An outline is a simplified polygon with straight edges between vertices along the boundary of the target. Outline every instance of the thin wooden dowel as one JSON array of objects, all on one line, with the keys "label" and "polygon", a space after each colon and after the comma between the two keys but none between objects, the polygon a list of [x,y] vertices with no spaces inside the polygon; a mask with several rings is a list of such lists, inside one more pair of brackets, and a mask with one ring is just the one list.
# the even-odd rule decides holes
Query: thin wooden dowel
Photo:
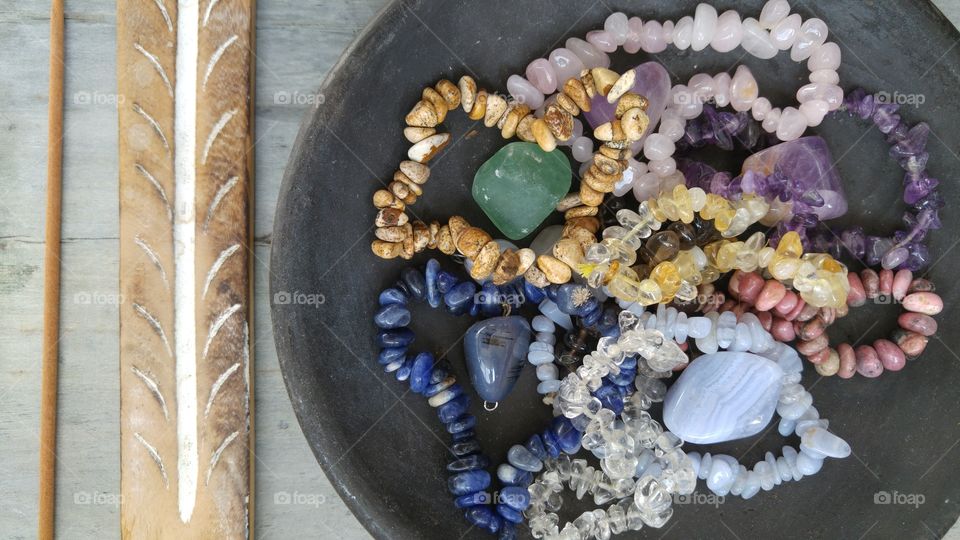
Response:
[{"label": "thin wooden dowel", "polygon": [[64,44],[63,0],[51,0],[49,80],[46,207],[45,224],[44,279],[40,428],[39,467],[38,540],[51,540],[54,536],[57,404],[59,347],[61,215],[63,107]]}]

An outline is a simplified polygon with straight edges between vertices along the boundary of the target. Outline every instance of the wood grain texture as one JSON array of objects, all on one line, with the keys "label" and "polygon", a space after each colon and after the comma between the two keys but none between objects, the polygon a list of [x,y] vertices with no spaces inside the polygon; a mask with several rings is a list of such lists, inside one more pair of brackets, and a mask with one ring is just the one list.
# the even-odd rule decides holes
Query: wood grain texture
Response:
[{"label": "wood grain texture", "polygon": [[[148,2],[122,2],[118,5],[117,44],[119,103],[120,233],[120,291],[128,301],[120,306],[121,448],[121,532],[123,537],[249,538],[252,515],[250,326],[250,266],[251,122],[252,2],[207,0],[200,2],[197,25],[195,152],[193,170],[196,182],[192,198],[179,191],[175,129],[181,95],[177,62],[179,17],[192,16],[171,0]],[[177,309],[191,309],[176,292],[180,272],[193,273],[195,326],[196,352],[188,359],[178,344]],[[186,223],[195,239],[194,259],[177,254],[183,243],[175,237],[174,223]],[[185,421],[184,414],[195,415],[195,421]],[[185,383],[195,377],[195,388]]]}]

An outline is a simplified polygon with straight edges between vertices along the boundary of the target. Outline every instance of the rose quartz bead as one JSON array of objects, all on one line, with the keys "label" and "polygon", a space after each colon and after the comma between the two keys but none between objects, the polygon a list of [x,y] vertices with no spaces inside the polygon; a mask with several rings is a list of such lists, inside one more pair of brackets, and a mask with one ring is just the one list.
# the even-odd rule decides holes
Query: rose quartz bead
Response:
[{"label": "rose quartz bead", "polygon": [[795,339],[796,335],[793,326],[791,322],[781,318],[775,317],[772,322],[771,333],[776,340],[783,342],[789,342]]},{"label": "rose quartz bead", "polygon": [[736,71],[731,81],[730,90],[730,98],[731,104],[736,111],[745,111],[749,110],[759,94],[759,89],[756,81],[749,68],[744,65],[740,65]]},{"label": "rose quartz bead", "polygon": [[854,350],[849,344],[843,343],[837,347],[837,351],[839,358],[839,368],[837,374],[840,378],[847,379],[852,378],[856,371],[857,364]]},{"label": "rose quartz bead", "polygon": [[864,285],[857,273],[853,272],[849,272],[847,275],[849,286],[849,290],[847,294],[847,303],[849,306],[856,307],[862,306],[866,300],[866,293],[864,289]]},{"label": "rose quartz bead", "polygon": [[920,334],[913,332],[905,331],[905,332],[895,332],[895,341],[898,346],[904,353],[908,359],[915,359],[922,354],[928,342],[928,338]]},{"label": "rose quartz bead", "polygon": [[715,35],[709,45],[715,50],[722,53],[730,52],[739,46],[743,37],[743,30],[740,16],[735,10],[729,10],[718,16]]},{"label": "rose quartz bead", "polygon": [[790,12],[790,6],[788,0],[769,0],[762,8],[759,18],[760,25],[764,28],[771,28],[786,17]]},{"label": "rose quartz bead", "polygon": [[[622,174],[620,179],[614,186],[613,194],[618,197],[623,196],[632,190],[634,185],[641,175],[646,173],[646,165],[632,158],[628,158],[628,165]],[[590,141],[590,147],[592,150],[592,140],[588,137],[583,137]]]},{"label": "rose quartz bead", "polygon": [[842,105],[843,99],[843,91],[839,86],[831,84],[811,83],[801,87],[797,92],[796,96],[799,103],[805,103],[809,101],[818,100],[825,101],[831,111],[835,110]]},{"label": "rose quartz bead", "polygon": [[616,12],[607,17],[604,24],[604,30],[610,35],[617,45],[622,45],[626,40],[629,32],[628,19],[627,15],[621,12]]},{"label": "rose quartz bead", "polygon": [[841,51],[839,47],[836,43],[830,42],[822,45],[813,51],[808,60],[808,68],[811,72],[822,69],[837,70],[841,64]]},{"label": "rose quartz bead", "polygon": [[880,290],[879,281],[879,277],[875,271],[871,269],[864,269],[860,275],[864,288],[867,299],[874,299],[878,295]]},{"label": "rose quartz bead", "polygon": [[580,72],[585,69],[582,61],[571,51],[565,48],[558,48],[551,52],[549,59],[557,76],[558,86],[562,86],[568,79],[579,76]]},{"label": "rose quartz bead", "polygon": [[806,307],[805,301],[801,297],[797,303],[797,304],[790,313],[785,316],[784,318],[790,321],[796,320],[799,315]]},{"label": "rose quartz bead", "polygon": [[908,294],[915,292],[934,292],[936,289],[935,285],[930,281],[922,278],[919,278],[912,281],[908,290]]},{"label": "rose quartz bead", "polygon": [[806,120],[806,124],[810,127],[815,127],[821,124],[824,118],[829,111],[829,106],[825,101],[819,100],[811,100],[800,105],[799,110],[802,113]]},{"label": "rose quartz bead", "polygon": [[924,336],[931,336],[935,334],[938,328],[938,322],[927,314],[906,312],[899,315],[898,319],[898,323],[900,327],[906,330],[918,333]]},{"label": "rose quartz bead", "polygon": [[531,62],[527,67],[525,73],[527,79],[543,94],[551,94],[557,90],[557,76],[549,60],[543,58],[539,58]]},{"label": "rose quartz bead", "polygon": [[593,140],[589,137],[580,137],[575,139],[571,147],[572,154],[575,160],[581,163],[587,162],[592,158],[593,152]]},{"label": "rose quartz bead", "polygon": [[797,352],[805,356],[809,356],[817,351],[821,351],[830,345],[830,340],[825,333],[820,335],[810,340],[797,342]]},{"label": "rose quartz bead", "polygon": [[530,81],[518,75],[511,75],[507,81],[507,90],[517,102],[526,105],[532,109],[536,109],[543,105],[544,99],[544,94],[539,91]]},{"label": "rose quartz bead", "polygon": [[799,323],[799,330],[797,334],[801,340],[808,341],[819,337],[824,334],[826,327],[825,322],[818,317],[804,323]]},{"label": "rose quartz bead", "polygon": [[714,76],[714,99],[718,107],[725,107],[729,104],[731,76],[725,72],[721,72]]},{"label": "rose quartz bead", "polygon": [[766,282],[760,275],[755,272],[746,272],[741,275],[739,284],[740,300],[751,305],[756,303],[757,299],[764,288]]},{"label": "rose quartz bead", "polygon": [[839,371],[840,363],[839,353],[833,349],[829,348],[824,350],[829,354],[825,360],[815,366],[817,373],[823,376],[833,376]]},{"label": "rose quartz bead", "polygon": [[711,5],[704,3],[699,3],[695,10],[693,29],[691,43],[692,50],[696,51],[700,51],[704,49],[710,44],[716,33],[718,24],[718,15],[716,9]]},{"label": "rose quartz bead", "polygon": [[643,21],[638,17],[631,17],[628,21],[628,34],[623,46],[624,51],[630,54],[635,54],[641,49],[640,36],[642,31]]},{"label": "rose quartz bead", "polygon": [[688,120],[699,117],[703,110],[703,102],[695,98],[693,92],[685,85],[676,85],[671,90],[671,94],[670,101],[671,107],[679,117]]},{"label": "rose quartz bead", "polygon": [[771,309],[782,300],[786,293],[786,289],[784,285],[778,281],[771,279],[766,282],[755,303],[756,310],[765,312]]},{"label": "rose quartz bead", "polygon": [[673,42],[673,33],[675,29],[675,22],[668,20],[662,23],[662,28],[665,41],[670,46]]},{"label": "rose quartz bead", "polygon": [[751,108],[751,113],[753,118],[758,121],[763,121],[771,109],[772,111],[772,105],[768,99],[764,97],[759,97],[753,104]]},{"label": "rose quartz bead", "polygon": [[792,14],[777,23],[770,31],[770,37],[771,41],[778,50],[783,51],[791,48],[795,42],[799,34],[799,30],[803,20],[799,14]]},{"label": "rose quartz bead", "polygon": [[595,30],[587,33],[586,40],[597,49],[606,53],[611,53],[617,50],[618,45],[607,31],[603,30]]},{"label": "rose quartz bead", "polygon": [[685,16],[678,20],[676,23],[673,34],[673,44],[680,50],[685,50],[691,46],[692,39],[694,20],[691,16]]},{"label": "rose quartz bead", "polygon": [[778,128],[781,115],[781,108],[772,108],[765,116],[765,118],[761,125],[764,130],[769,133],[774,133]]},{"label": "rose quartz bead", "polygon": [[713,96],[714,90],[713,84],[715,79],[710,75],[705,73],[698,73],[691,77],[687,85],[689,89],[693,92],[695,96],[704,101],[708,100]]},{"label": "rose quartz bead", "polygon": [[879,376],[883,372],[884,368],[876,350],[872,346],[866,345],[859,345],[855,350],[857,365],[857,372],[863,376],[869,378],[874,378]]},{"label": "rose quartz bead", "polygon": [[800,137],[808,126],[808,119],[806,115],[799,110],[793,107],[785,107],[782,112],[780,121],[776,133],[778,138],[782,141],[791,141]]},{"label": "rose quartz bead", "polygon": [[671,157],[675,150],[674,142],[667,137],[659,133],[655,133],[649,135],[644,142],[643,149],[645,157],[650,161],[661,160]]},{"label": "rose quartz bead", "polygon": [[817,18],[810,18],[801,25],[797,39],[791,49],[791,59],[796,62],[807,60],[817,47],[818,47],[826,41],[828,33],[828,29],[825,22]]},{"label": "rose quartz bead", "polygon": [[904,367],[906,360],[904,352],[893,342],[885,339],[878,339],[873,344],[873,348],[875,349],[884,369],[891,371],[899,371]]},{"label": "rose quartz bead", "polygon": [[879,273],[879,293],[886,297],[890,297],[892,293],[893,280],[894,276],[893,271],[889,269],[882,269]]},{"label": "rose quartz bead", "polygon": [[767,31],[760,27],[759,23],[754,18],[748,18],[743,20],[741,27],[742,31],[741,45],[744,50],[755,57],[762,59],[770,59],[776,56],[778,50]]},{"label": "rose quartz bead", "polygon": [[643,50],[649,53],[658,53],[664,51],[667,46],[666,40],[663,34],[662,25],[656,21],[648,21],[644,23],[640,36],[640,43]]},{"label": "rose quartz bead", "polygon": [[671,157],[669,157],[664,159],[651,161],[649,163],[649,170],[662,177],[670,176],[676,172],[676,161]]},{"label": "rose quartz bead", "polygon": [[807,355],[807,360],[813,364],[818,366],[822,364],[827,361],[830,355],[831,351],[830,347],[826,347],[811,354]]},{"label": "rose quartz bead", "polygon": [[792,291],[787,290],[783,298],[782,298],[773,309],[774,313],[782,317],[787,316],[796,306],[799,300],[799,296]]},{"label": "rose quartz bead", "polygon": [[674,109],[665,109],[659,125],[658,132],[666,136],[676,143],[684,134],[685,130],[685,120],[679,117]]},{"label": "rose quartz bead", "polygon": [[839,82],[839,74],[834,70],[829,70],[826,69],[822,70],[812,71],[809,77],[810,82],[815,83],[830,84],[837,85]]},{"label": "rose quartz bead", "polygon": [[931,292],[918,292],[910,294],[903,298],[903,307],[911,312],[920,313],[928,315],[935,315],[939,313],[943,310],[943,302],[940,296]]},{"label": "rose quartz bead", "polygon": [[899,301],[907,295],[910,285],[913,280],[913,273],[908,269],[900,269],[894,276],[891,292],[894,299]]},{"label": "rose quartz bead", "polygon": [[[646,173],[639,177],[633,186],[633,195],[637,201],[645,201],[659,194],[662,180],[660,176],[654,173]],[[585,164],[590,166],[590,163]]]},{"label": "rose quartz bead", "polygon": [[608,68],[610,64],[610,60],[609,56],[592,45],[588,42],[576,37],[573,37],[566,40],[565,47],[577,55],[587,69],[591,69],[595,67],[601,67]]}]

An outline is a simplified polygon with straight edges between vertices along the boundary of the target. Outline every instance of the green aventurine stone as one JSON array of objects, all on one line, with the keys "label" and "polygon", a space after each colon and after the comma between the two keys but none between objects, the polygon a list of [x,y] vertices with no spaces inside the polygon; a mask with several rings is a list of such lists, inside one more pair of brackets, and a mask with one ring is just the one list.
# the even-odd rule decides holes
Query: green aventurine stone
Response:
[{"label": "green aventurine stone", "polygon": [[499,230],[509,239],[516,240],[529,236],[554,210],[559,200],[567,194],[571,186],[572,172],[568,159],[561,151],[545,152],[535,143],[515,142],[506,145],[482,165],[475,175],[472,191],[474,199]]}]

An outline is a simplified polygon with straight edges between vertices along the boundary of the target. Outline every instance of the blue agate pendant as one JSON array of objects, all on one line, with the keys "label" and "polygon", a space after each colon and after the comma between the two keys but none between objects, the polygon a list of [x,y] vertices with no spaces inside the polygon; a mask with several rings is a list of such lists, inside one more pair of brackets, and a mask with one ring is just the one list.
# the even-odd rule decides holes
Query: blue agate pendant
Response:
[{"label": "blue agate pendant", "polygon": [[531,336],[531,327],[524,317],[517,316],[491,318],[477,323],[470,327],[465,335],[464,344],[467,367],[471,383],[484,402],[495,403],[501,401],[510,393],[524,365]]}]

